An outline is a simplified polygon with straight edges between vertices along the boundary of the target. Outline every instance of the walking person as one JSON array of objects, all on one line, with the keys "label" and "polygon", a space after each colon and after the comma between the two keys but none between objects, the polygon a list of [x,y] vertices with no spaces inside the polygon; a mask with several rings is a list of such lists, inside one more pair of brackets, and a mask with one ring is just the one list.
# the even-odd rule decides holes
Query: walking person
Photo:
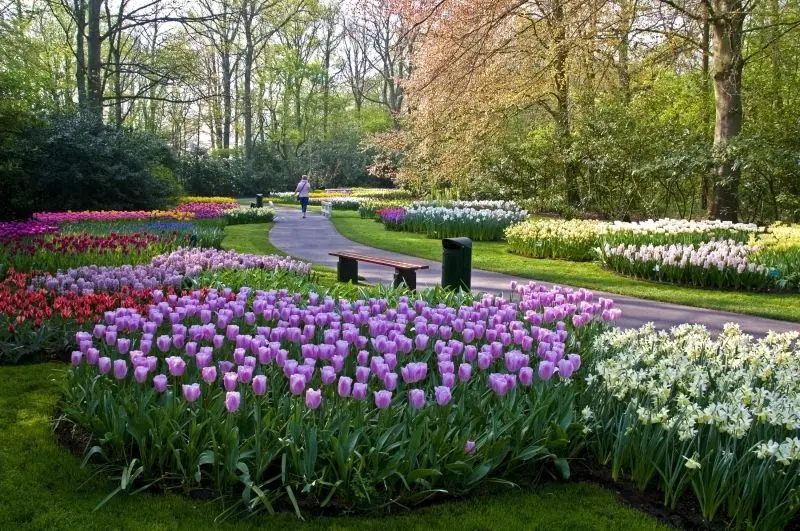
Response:
[{"label": "walking person", "polygon": [[311,189],[311,185],[308,179],[308,175],[303,175],[295,190],[296,195],[300,201],[303,218],[305,218]]}]

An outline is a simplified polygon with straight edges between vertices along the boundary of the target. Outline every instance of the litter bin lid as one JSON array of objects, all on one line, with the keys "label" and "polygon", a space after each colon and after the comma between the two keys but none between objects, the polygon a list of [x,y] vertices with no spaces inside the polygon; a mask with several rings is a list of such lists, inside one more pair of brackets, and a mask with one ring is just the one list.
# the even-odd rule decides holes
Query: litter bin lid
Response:
[{"label": "litter bin lid", "polygon": [[458,237],[454,238],[448,238],[442,239],[442,245],[444,249],[449,249],[472,248],[472,241],[470,238],[462,237]]}]

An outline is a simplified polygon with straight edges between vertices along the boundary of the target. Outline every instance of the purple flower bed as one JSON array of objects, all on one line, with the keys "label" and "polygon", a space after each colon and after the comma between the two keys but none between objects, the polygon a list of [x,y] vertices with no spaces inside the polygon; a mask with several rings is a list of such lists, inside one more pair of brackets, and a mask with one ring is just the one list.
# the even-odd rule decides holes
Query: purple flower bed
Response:
[{"label": "purple flower bed", "polygon": [[[529,475],[544,467],[567,475],[571,436],[577,433],[572,376],[580,369],[582,347],[619,315],[610,299],[595,299],[590,291],[532,285],[517,288],[518,302],[490,295],[459,308],[400,297],[395,303],[382,299],[352,301],[278,291],[195,291],[185,296],[155,294],[146,315],[129,308],[105,313],[103,323],[77,334],[64,409],[73,420],[92,430],[107,454],[117,460],[135,454],[146,478],[171,478],[187,489],[209,485],[227,492],[238,489],[247,510],[269,509],[289,491],[301,505],[326,505],[333,499],[343,507],[397,502],[414,503],[427,499],[432,491],[452,493],[466,492],[497,473],[508,475],[521,468]],[[252,497],[247,485],[258,485],[260,495]],[[125,425],[150,427],[133,432]],[[173,451],[158,450],[168,444]]]},{"label": "purple flower bed", "polygon": [[15,241],[26,238],[50,234],[55,234],[58,230],[58,226],[52,223],[39,221],[12,221],[10,222],[0,222],[0,244]]},{"label": "purple flower bed", "polygon": [[136,289],[180,288],[185,277],[194,277],[206,270],[259,268],[294,272],[300,274],[309,274],[311,264],[275,255],[264,256],[237,253],[233,251],[221,251],[210,249],[180,249],[169,254],[160,255],[152,259],[151,264],[134,266],[128,265],[113,267],[87,266],[60,271],[53,275],[49,274],[33,278],[31,287],[35,289],[44,288],[52,291],[65,292],[69,291],[81,294],[104,291],[113,292],[125,287]]}]

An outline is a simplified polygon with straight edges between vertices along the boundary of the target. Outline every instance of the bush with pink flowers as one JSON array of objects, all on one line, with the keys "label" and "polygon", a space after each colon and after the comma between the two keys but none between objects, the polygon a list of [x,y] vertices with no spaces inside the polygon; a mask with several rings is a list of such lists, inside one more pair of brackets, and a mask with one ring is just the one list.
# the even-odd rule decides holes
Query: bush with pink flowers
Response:
[{"label": "bush with pink flowers", "polygon": [[235,494],[246,512],[291,507],[299,513],[309,506],[345,509],[394,503],[415,504],[438,494],[465,492],[495,477],[549,470],[567,477],[575,426],[573,375],[580,370],[583,347],[618,315],[610,300],[596,299],[591,292],[531,285],[519,288],[513,300],[488,295],[476,300],[463,294],[460,305],[441,304],[429,294],[352,301],[309,292],[204,290],[181,296],[155,293],[147,313],[125,308],[104,314],[104,322],[77,334],[63,405],[67,416],[90,431],[95,440],[92,451],[136,474],[137,481],[120,486],[125,491],[154,481],[186,491],[211,488],[223,496]]}]

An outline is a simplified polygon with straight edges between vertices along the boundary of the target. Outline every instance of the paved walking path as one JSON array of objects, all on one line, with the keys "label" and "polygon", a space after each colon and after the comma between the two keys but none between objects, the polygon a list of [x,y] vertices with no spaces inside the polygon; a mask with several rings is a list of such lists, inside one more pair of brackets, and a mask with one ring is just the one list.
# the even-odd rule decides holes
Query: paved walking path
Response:
[{"label": "paved walking path", "polygon": [[[309,212],[304,220],[298,210],[289,208],[277,208],[276,221],[268,237],[275,247],[293,256],[316,264],[335,268],[338,259],[327,253],[334,251],[347,251],[429,265],[430,269],[418,271],[417,278],[418,287],[432,287],[440,283],[441,273],[441,263],[377,249],[356,243],[340,235],[328,219],[316,213]],[[595,291],[598,295],[613,298],[616,306],[622,310],[622,317],[618,323],[622,327],[638,327],[648,322],[653,322],[660,328],[667,329],[675,325],[689,322],[702,324],[714,331],[719,331],[726,322],[738,322],[743,331],[760,336],[770,330],[782,332],[800,330],[800,324],[744,315],[646,300]],[[472,270],[472,290],[491,292],[508,291],[511,281],[527,283],[531,280],[482,270]],[[359,263],[359,274],[369,283],[391,283],[393,276],[393,268]]]}]

